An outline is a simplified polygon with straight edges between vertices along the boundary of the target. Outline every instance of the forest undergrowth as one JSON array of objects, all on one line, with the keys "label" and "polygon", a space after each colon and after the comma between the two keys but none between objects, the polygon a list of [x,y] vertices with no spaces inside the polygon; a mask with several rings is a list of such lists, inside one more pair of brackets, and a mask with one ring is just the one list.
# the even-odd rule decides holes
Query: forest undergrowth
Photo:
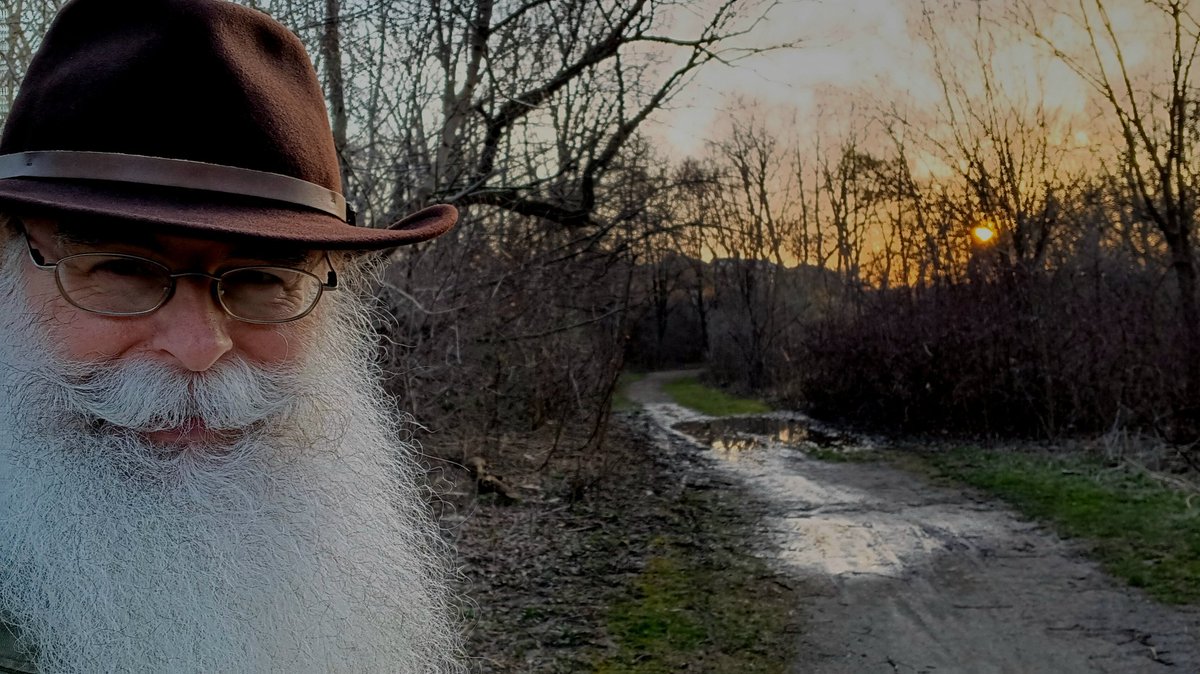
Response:
[{"label": "forest undergrowth", "polygon": [[445,469],[441,520],[457,548],[469,637],[467,646],[473,672],[762,672],[785,672],[795,638],[799,589],[749,552],[757,504],[739,486],[703,477],[685,454],[656,451],[646,432],[649,424],[634,410],[613,419],[602,480],[581,494],[571,484],[583,458],[560,449],[541,467],[550,439],[540,448],[533,442],[520,452],[504,451],[488,470],[508,485],[516,500],[499,493],[482,493],[467,470]]}]

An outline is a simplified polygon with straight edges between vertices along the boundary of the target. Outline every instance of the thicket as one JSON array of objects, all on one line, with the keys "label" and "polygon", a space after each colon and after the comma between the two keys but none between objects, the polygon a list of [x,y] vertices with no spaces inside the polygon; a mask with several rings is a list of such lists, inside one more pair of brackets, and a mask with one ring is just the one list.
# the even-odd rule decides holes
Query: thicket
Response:
[{"label": "thicket", "polygon": [[1055,436],[1136,428],[1171,435],[1180,431],[1178,413],[1188,405],[1186,382],[1178,375],[1186,356],[1169,302],[1151,292],[1163,279],[1123,271],[1111,276],[1094,270],[1067,268],[1021,280],[1007,279],[931,287],[918,291],[866,291],[859,308],[850,318],[806,324],[803,348],[805,366],[779,379],[790,401],[809,405],[816,413],[844,418],[858,423],[914,431],[956,430],[997,435]]},{"label": "thicket", "polygon": [[[1183,372],[1188,352],[1177,318],[1177,301],[1165,265],[1138,266],[1106,258],[1074,260],[1026,274],[998,268],[972,277],[920,287],[885,288],[850,285],[830,274],[811,269],[755,265],[743,271],[760,286],[773,285],[786,301],[768,307],[760,296],[755,312],[772,315],[779,331],[758,341],[771,343],[765,351],[752,351],[750,309],[739,295],[720,285],[729,262],[705,266],[704,292],[710,295],[708,369],[717,382],[742,390],[768,393],[788,405],[862,425],[911,431],[949,430],[1004,435],[1056,436],[1136,428],[1173,436],[1185,431],[1180,416],[1191,405]],[[630,360],[646,368],[676,365],[673,354],[695,352],[699,318],[689,293],[679,290],[670,304],[662,342],[652,320],[641,321],[631,347]],[[761,372],[759,382],[750,382],[756,369]]]}]

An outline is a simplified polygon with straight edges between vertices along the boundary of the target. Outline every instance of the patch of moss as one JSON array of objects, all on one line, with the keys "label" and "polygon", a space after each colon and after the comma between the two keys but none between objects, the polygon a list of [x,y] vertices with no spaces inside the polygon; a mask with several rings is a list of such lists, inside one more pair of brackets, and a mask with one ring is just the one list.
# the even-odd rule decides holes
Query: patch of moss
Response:
[{"label": "patch of moss", "polygon": [[651,559],[637,583],[638,597],[622,603],[613,610],[609,623],[611,632],[629,649],[642,652],[664,649],[675,650],[692,650],[705,640],[705,627],[693,609],[689,576],[681,559],[674,556],[659,556]]},{"label": "patch of moss", "polygon": [[608,612],[608,632],[617,649],[595,665],[597,674],[644,674],[686,671],[696,672],[764,674],[785,672],[793,650],[793,608],[799,601],[793,588],[774,580],[776,576],[762,560],[740,551],[738,546],[724,545],[719,531],[704,553],[699,555],[695,543],[680,538],[658,540],[654,553],[633,585],[631,596],[612,605]]},{"label": "patch of moss", "polygon": [[695,376],[676,380],[663,384],[663,390],[679,405],[693,409],[703,414],[716,417],[743,414],[765,413],[772,410],[767,404],[759,400],[732,396],[718,389],[704,385]]}]

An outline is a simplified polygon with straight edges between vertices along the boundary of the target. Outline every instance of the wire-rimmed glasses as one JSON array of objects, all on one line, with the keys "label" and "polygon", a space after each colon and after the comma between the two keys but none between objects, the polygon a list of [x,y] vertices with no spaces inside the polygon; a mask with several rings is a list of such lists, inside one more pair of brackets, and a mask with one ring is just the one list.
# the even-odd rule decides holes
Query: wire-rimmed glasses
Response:
[{"label": "wire-rimmed glasses", "polygon": [[324,291],[337,289],[337,275],[325,254],[329,270],[327,282],[307,271],[281,266],[262,265],[231,268],[216,274],[195,271],[173,272],[163,264],[147,258],[122,253],[90,252],[67,255],[55,262],[48,262],[27,238],[31,260],[40,269],[53,271],[58,289],[66,301],[83,311],[110,316],[129,317],[150,314],[165,305],[174,293],[177,279],[187,277],[209,278],[214,299],[230,317],[249,323],[264,324],[285,323],[303,318],[313,310]]}]

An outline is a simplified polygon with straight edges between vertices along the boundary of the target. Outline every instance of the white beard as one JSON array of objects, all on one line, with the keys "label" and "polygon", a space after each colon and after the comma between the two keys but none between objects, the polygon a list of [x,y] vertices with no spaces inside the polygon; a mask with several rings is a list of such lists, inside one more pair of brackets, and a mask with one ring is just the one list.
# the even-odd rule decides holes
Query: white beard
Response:
[{"label": "white beard", "polygon": [[[351,321],[318,330],[312,357],[290,372],[257,373],[243,364],[195,379],[189,377],[159,386],[171,374],[156,370],[94,377],[44,354],[45,332],[30,319],[20,289],[9,282],[0,288],[0,485],[0,612],[36,650],[36,664],[45,674],[102,672],[458,672],[459,644],[445,589],[445,554],[426,512],[410,445],[400,442]],[[226,447],[164,450],[135,433],[171,427],[200,415],[209,428],[248,428]]]}]

